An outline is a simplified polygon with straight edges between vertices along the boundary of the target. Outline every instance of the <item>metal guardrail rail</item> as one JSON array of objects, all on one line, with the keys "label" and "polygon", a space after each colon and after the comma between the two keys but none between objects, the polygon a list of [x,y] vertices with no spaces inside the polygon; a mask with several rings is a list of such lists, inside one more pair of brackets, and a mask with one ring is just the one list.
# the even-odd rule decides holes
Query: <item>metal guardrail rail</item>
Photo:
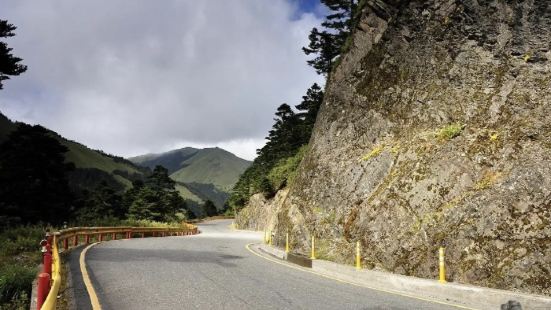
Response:
[{"label": "metal guardrail rail", "polygon": [[136,234],[140,238],[149,237],[182,236],[187,235],[193,235],[199,233],[197,226],[185,223],[180,227],[169,228],[151,227],[74,227],[47,234],[44,240],[41,241],[43,256],[43,270],[38,276],[37,303],[37,310],[52,310],[56,309],[57,296],[61,285],[61,274],[60,245],[62,246],[64,252],[80,244],[88,244],[92,242],[103,242],[108,236],[111,240],[135,238]]}]

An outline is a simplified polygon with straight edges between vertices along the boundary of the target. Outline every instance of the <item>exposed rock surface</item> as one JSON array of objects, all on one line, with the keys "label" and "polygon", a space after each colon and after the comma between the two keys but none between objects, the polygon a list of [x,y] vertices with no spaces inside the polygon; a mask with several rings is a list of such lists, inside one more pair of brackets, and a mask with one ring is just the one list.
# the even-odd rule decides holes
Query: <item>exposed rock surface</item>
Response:
[{"label": "exposed rock surface", "polygon": [[310,145],[310,151],[301,164],[299,174],[286,199],[269,202],[273,215],[264,217],[281,232],[291,230],[295,251],[307,253],[311,234],[319,238],[320,256],[340,262],[352,263],[355,242],[359,240],[363,246],[362,261],[365,267],[421,277],[437,278],[437,247],[445,245],[448,277],[451,281],[551,295],[551,1],[522,1],[431,0],[423,1],[374,0],[364,7],[350,49],[344,56],[328,82],[325,101],[318,117]]}]

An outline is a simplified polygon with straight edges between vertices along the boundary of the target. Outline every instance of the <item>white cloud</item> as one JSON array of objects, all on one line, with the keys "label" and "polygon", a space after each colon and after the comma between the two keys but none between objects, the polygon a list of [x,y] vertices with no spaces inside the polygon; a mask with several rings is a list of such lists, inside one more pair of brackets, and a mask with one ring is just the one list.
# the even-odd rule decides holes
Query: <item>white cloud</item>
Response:
[{"label": "white cloud", "polygon": [[248,159],[254,157],[256,148],[261,147],[271,125],[275,108],[283,102],[296,105],[308,87],[320,78],[305,63],[307,57],[302,54],[301,47],[306,45],[309,30],[320,22],[313,14],[302,14],[297,20],[294,6],[283,0],[249,0],[127,1],[60,1],[7,0],[1,6],[3,16],[18,27],[15,37],[8,40],[16,55],[22,58],[29,68],[26,73],[7,82],[0,96],[0,110],[15,119],[44,125],[71,139],[108,152],[125,156],[163,151],[172,146],[220,146]]}]

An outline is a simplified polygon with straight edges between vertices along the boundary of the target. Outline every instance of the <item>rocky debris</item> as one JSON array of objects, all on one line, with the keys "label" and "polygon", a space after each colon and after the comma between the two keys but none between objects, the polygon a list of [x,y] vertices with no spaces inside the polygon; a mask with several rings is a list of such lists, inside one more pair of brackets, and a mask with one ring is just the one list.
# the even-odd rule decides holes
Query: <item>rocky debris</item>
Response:
[{"label": "rocky debris", "polygon": [[365,267],[425,278],[436,278],[438,274],[438,247],[446,246],[447,277],[451,281],[551,295],[551,4],[547,1],[510,1],[440,0],[418,1],[379,0],[366,2],[351,46],[329,78],[324,102],[316,123],[309,152],[301,164],[298,177],[288,191],[271,201],[252,201],[239,217],[244,224],[258,222],[276,229],[279,235],[286,231],[293,232],[294,248],[308,254],[311,235],[318,237],[321,256],[338,262],[351,263],[355,242],[360,240],[363,250],[362,263]]}]

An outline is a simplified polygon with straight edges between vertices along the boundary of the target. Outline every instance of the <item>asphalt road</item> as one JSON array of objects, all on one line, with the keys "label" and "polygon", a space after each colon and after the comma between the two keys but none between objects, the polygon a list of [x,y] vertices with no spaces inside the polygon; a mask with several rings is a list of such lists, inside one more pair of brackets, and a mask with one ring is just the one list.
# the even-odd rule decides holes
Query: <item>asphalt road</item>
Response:
[{"label": "asphalt road", "polygon": [[[90,248],[86,256],[87,268],[103,309],[320,309],[456,309],[448,306],[376,291],[339,282],[277,264],[250,253],[245,247],[248,243],[261,241],[263,234],[229,230],[230,220],[220,220],[198,225],[202,233],[195,236],[134,239],[105,242]],[[88,297],[82,286],[77,257],[80,251],[75,251],[70,260],[70,267],[74,284],[76,308],[81,309],[91,309]]]}]

